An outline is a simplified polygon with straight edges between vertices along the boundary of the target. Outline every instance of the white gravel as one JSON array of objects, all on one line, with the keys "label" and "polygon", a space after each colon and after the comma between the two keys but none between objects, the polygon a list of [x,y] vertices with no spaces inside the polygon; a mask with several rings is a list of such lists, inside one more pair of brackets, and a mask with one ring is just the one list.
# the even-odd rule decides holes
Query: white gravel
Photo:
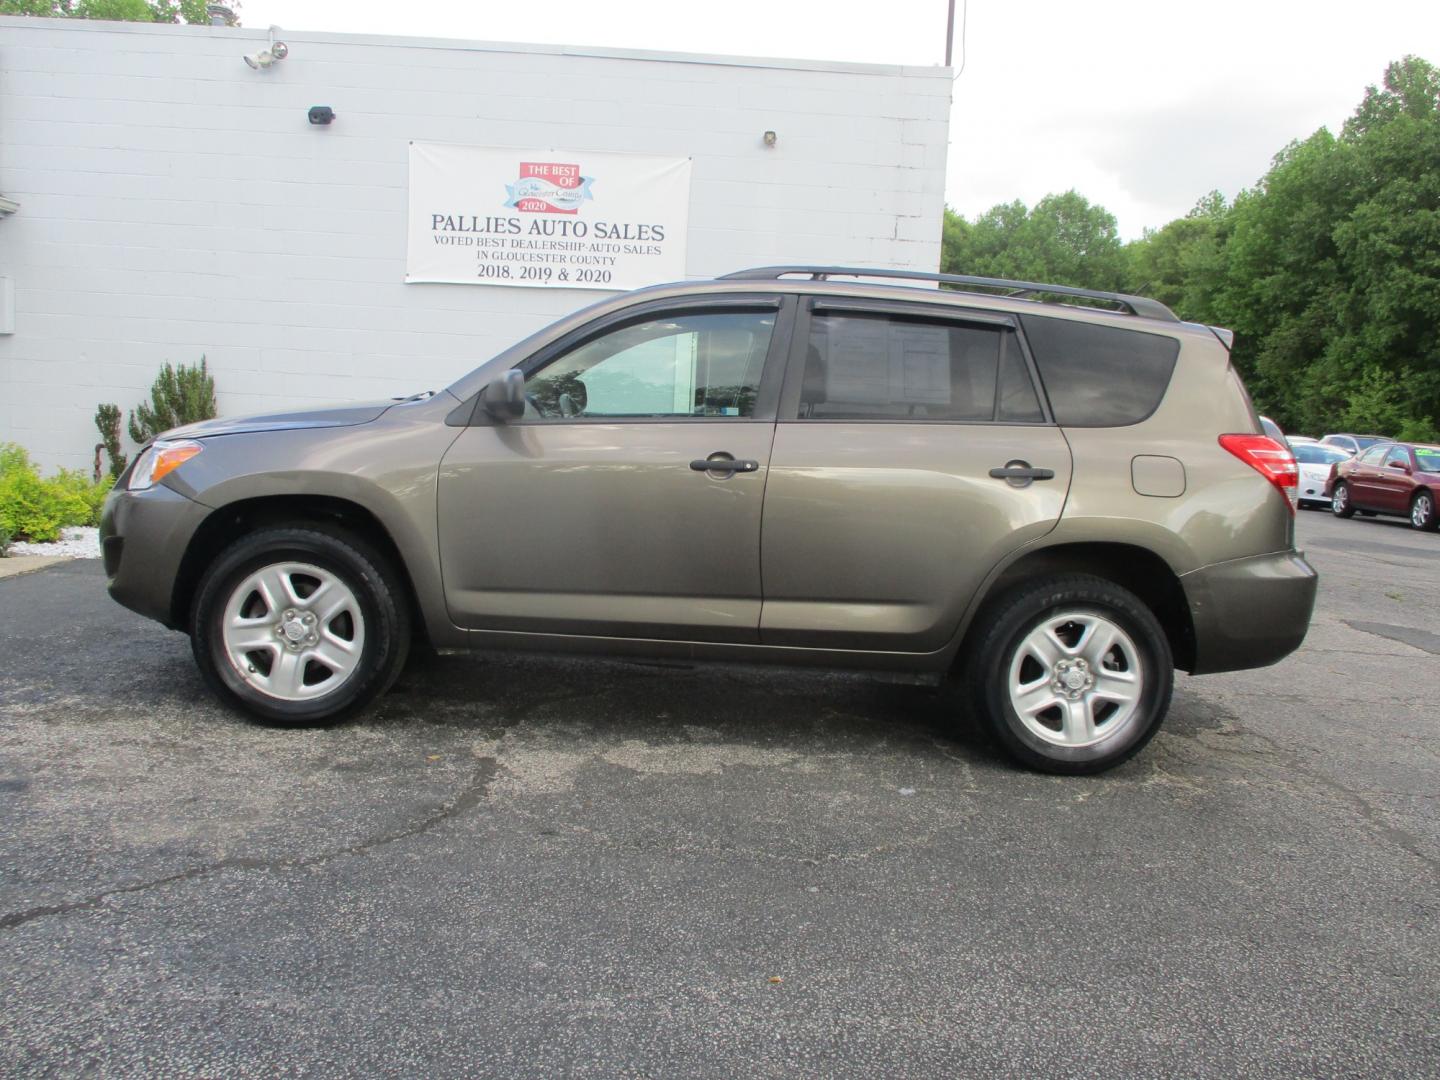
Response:
[{"label": "white gravel", "polygon": [[97,558],[101,555],[98,534],[98,528],[94,527],[70,527],[62,530],[61,539],[52,543],[15,542],[10,546],[9,554],[14,556],[25,555],[37,555],[76,558]]}]

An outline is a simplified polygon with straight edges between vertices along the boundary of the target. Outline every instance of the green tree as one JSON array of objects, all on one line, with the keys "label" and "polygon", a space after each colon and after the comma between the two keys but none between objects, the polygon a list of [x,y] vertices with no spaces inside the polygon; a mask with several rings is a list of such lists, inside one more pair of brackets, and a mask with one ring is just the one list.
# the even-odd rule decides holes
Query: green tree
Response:
[{"label": "green tree", "polygon": [[1245,376],[1258,406],[1291,431],[1360,430],[1435,441],[1440,414],[1440,69],[1413,55],[1389,65],[1379,86],[1371,86],[1338,137],[1324,128],[1281,149],[1265,176],[1228,206],[1218,191],[1204,196],[1189,214],[1120,248],[1110,216],[1075,193],[1048,197],[1030,211],[1020,202],[998,205],[972,222],[946,210],[941,265],[950,271],[1106,288],[1116,287],[1161,299],[1187,320],[1228,326],[1237,332],[1233,360]]},{"label": "green tree", "polygon": [[[61,18],[74,18],[140,22],[207,24],[209,20],[206,0],[0,0],[0,15],[16,15]],[[229,4],[233,8],[239,4]]]},{"label": "green tree", "polygon": [[1030,210],[1020,201],[997,205],[970,222],[947,209],[942,235],[942,269],[948,272],[1114,290],[1123,284],[1125,260],[1114,217],[1102,207],[1092,204],[1074,191],[1045,196]]},{"label": "green tree", "polygon": [[1218,321],[1216,302],[1225,282],[1225,249],[1231,227],[1230,210],[1220,192],[1212,192],[1198,202],[1188,215],[1157,230],[1146,230],[1141,239],[1126,245],[1126,291],[1155,298],[1165,303],[1184,319],[1210,324]]},{"label": "green tree", "polygon": [[132,440],[142,445],[163,432],[182,425],[213,418],[218,414],[213,379],[210,375],[203,355],[198,365],[174,367],[167,362],[152,386],[150,403],[141,403],[130,415],[128,427]]},{"label": "green tree", "polygon": [[1440,93],[1440,74],[1427,62],[1411,57],[1388,66],[1383,89],[1371,88],[1338,139],[1323,129],[1283,150],[1258,186],[1237,198],[1218,315],[1241,335],[1236,355],[1257,397],[1285,425],[1298,430],[1346,427],[1433,437],[1440,412]]}]

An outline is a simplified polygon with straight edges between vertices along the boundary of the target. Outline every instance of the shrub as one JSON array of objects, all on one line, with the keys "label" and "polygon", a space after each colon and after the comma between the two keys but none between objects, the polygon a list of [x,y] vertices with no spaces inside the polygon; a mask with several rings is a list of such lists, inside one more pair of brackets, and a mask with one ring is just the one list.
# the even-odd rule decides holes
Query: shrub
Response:
[{"label": "shrub", "polygon": [[3,528],[0,528],[0,558],[8,557],[9,549],[13,541],[12,534]]},{"label": "shrub", "polygon": [[140,405],[131,412],[128,427],[132,440],[143,445],[162,432],[181,425],[214,418],[217,414],[214,383],[203,355],[198,365],[174,367],[167,362],[152,386],[150,403]]},{"label": "shrub", "polygon": [[96,426],[102,438],[109,464],[109,473],[112,478],[118,478],[124,471],[128,463],[128,458],[121,450],[121,410],[116,404],[100,404],[97,409],[95,417]]},{"label": "shrub", "polygon": [[24,449],[14,444],[0,444],[0,531],[13,539],[47,542],[59,539],[61,528],[97,524],[105,496],[111,485],[109,478],[95,484],[79,470],[60,470],[53,478],[43,479]]}]

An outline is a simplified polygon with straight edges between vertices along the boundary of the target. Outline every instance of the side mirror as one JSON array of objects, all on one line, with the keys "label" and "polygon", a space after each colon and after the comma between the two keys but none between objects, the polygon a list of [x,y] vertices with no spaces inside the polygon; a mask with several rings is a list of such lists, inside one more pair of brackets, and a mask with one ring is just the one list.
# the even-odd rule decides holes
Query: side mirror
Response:
[{"label": "side mirror", "polygon": [[499,421],[505,421],[523,416],[525,408],[525,381],[523,373],[517,369],[509,369],[499,378],[487,385],[481,393],[481,403],[487,414]]}]

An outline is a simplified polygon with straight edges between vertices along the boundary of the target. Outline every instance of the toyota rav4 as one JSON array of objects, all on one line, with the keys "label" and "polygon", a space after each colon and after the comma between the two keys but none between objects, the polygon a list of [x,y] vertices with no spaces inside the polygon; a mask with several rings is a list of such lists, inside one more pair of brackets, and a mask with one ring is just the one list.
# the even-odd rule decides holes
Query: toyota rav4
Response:
[{"label": "toyota rav4", "polygon": [[964,683],[973,711],[1021,763],[1064,774],[1100,771],[1131,757],[1155,734],[1170,704],[1174,668],[1197,674],[1269,665],[1298,647],[1308,628],[1317,577],[1293,546],[1298,467],[1288,448],[1265,435],[1230,358],[1230,332],[1182,321],[1156,300],[1042,284],[861,268],[773,267],[617,295],[551,325],[433,395],[319,411],[206,422],[167,432],[145,448],[106,501],[101,534],[110,592],[120,603],[188,634],[201,672],[219,697],[273,723],[308,724],[350,715],[372,703],[399,675],[414,637],[439,650],[557,650],[862,669]]}]

